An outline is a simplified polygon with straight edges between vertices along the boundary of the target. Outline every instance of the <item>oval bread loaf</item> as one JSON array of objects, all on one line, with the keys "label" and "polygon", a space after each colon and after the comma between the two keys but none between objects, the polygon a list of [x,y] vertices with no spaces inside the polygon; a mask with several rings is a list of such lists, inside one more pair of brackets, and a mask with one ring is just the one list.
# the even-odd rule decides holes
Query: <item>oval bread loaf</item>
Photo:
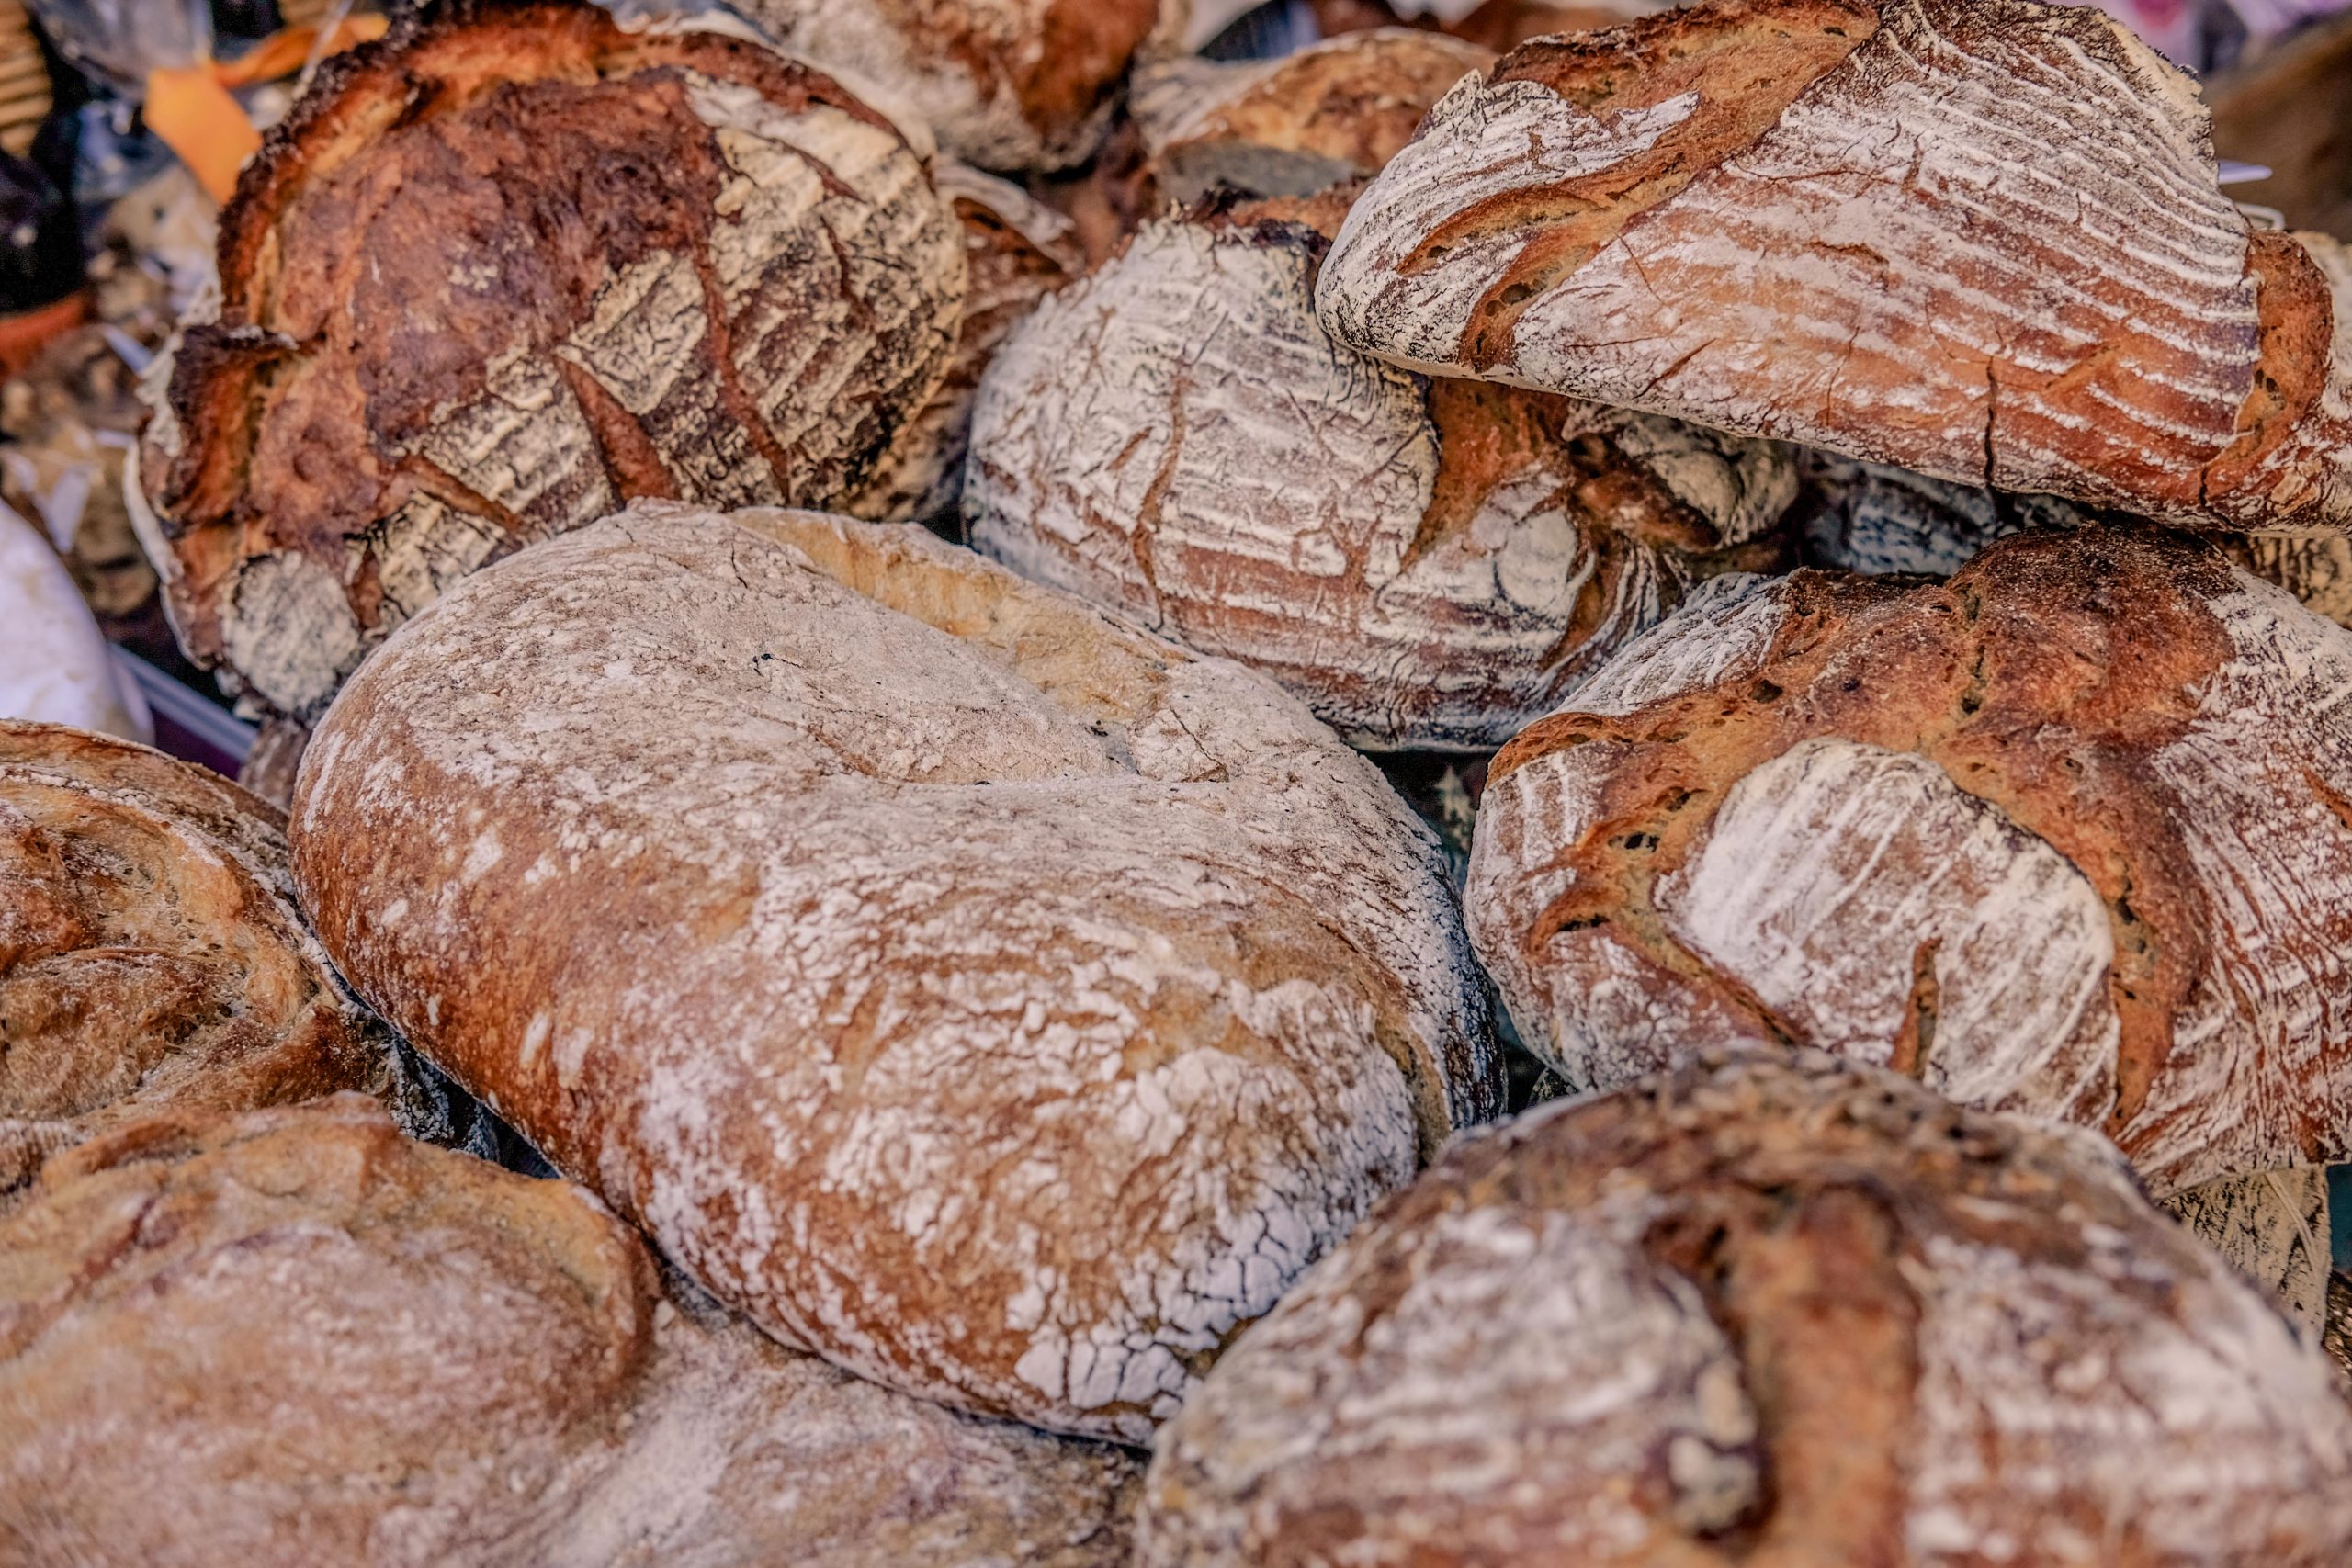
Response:
[{"label": "oval bread loaf", "polygon": [[914,1562],[1104,1568],[1123,1561],[1136,1460],[1121,1451],[967,1417],[858,1382],[711,1313],[662,1301],[642,1244],[577,1187],[526,1179],[400,1136],[379,1107],[350,1096],[234,1117],[174,1115],[131,1125],[55,1161],[28,1201],[0,1222],[0,1516],[14,1562],[148,1563],[159,1568],[619,1568],[770,1562],[875,1568]]},{"label": "oval bread loaf", "polygon": [[2108,1131],[2157,1190],[2352,1151],[2352,635],[2180,535],[2099,526],[2001,541],[1941,584],[1821,575],[1719,580],[1501,752],[1488,773],[1465,894],[1471,935],[1527,1043],[1580,1089],[1627,1081],[1709,1040],[1793,1041],[1898,1068],[1968,1105],[2062,1117]]},{"label": "oval bread loaf", "polygon": [[1455,89],[1354,209],[1322,275],[1317,302],[1335,337],[1405,366],[1494,378],[1813,445],[1975,485],[2058,494],[2203,527],[2352,530],[2352,300],[2331,297],[2328,258],[2285,233],[2256,231],[2217,186],[2208,117],[2192,82],[2096,9],[1995,0],[1726,0],[1580,37],[1535,39]]},{"label": "oval bread loaf", "polygon": [[0,1210],[8,1206],[51,1155],[124,1122],[174,1108],[237,1110],[297,1100],[339,1089],[387,1085],[382,1029],[348,997],[294,906],[281,815],[214,774],[138,746],[65,727],[0,721]]},{"label": "oval bread loaf", "polygon": [[1800,1565],[2056,1568],[2323,1568],[2352,1555],[2352,1415],[2324,1360],[2224,1262],[2150,1207],[2110,1149],[2073,1128],[1962,1111],[1899,1077],[1821,1056],[1721,1055],[1598,1100],[1549,1106],[1456,1147],[1308,1275],[1227,1358],[1162,1435],[1147,1483],[1139,1560],[1146,1564],[1578,1564],[1580,1568],[1796,1568]]},{"label": "oval bread loaf", "polygon": [[297,878],[343,971],[437,1064],[648,1233],[689,1273],[778,1337],[896,1388],[1074,1433],[1145,1441],[1227,1338],[1453,1130],[1498,1110],[1498,1070],[1440,850],[1374,770],[1261,676],[1184,653],[923,533],[807,513],[644,507],[524,552],[458,587],[370,660],[322,725],[305,756],[294,808]]},{"label": "oval bread loaf", "polygon": [[1601,659],[1663,613],[1699,572],[1772,559],[1770,530],[1797,491],[1786,449],[1551,397],[1399,371],[1330,340],[1313,316],[1311,289],[1325,242],[1311,226],[1244,209],[1149,223],[1115,259],[1041,305],[1010,337],[980,386],[964,505],[973,545],[1030,578],[1074,592],[1206,652],[1234,658],[1275,676],[1353,742],[1370,748],[1490,749],[1555,704]]},{"label": "oval bread loaf", "polygon": [[386,40],[336,56],[246,168],[220,224],[218,320],[185,322],[139,457],[146,546],[165,577],[168,607],[187,654],[280,713],[312,720],[367,649],[458,577],[524,543],[595,519],[639,495],[712,503],[827,503],[858,486],[945,370],[966,285],[960,231],[927,177],[925,151],[828,77],[756,43],[674,20],[626,30],[602,9],[572,0],[456,0],[405,18]]}]

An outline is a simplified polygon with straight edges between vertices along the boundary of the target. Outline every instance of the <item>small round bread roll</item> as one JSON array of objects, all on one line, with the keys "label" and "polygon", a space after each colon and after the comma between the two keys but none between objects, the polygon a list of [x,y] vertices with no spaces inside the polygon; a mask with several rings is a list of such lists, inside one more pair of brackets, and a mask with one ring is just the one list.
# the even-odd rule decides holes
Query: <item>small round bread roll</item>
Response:
[{"label": "small round bread roll", "polygon": [[1228,1338],[1451,1133],[1498,1109],[1498,1070],[1439,846],[1376,772],[1262,677],[1164,644],[910,526],[863,525],[821,514],[645,507],[527,550],[458,587],[370,659],[305,753],[294,807],[296,877],[343,972],[435,1063],[648,1233],[693,1277],[781,1338],[896,1388],[1078,1434],[1144,1442]]},{"label": "small round bread roll", "polygon": [[1186,15],[1185,0],[747,0],[741,9],[786,47],[827,67],[874,85],[926,118],[946,152],[980,167],[1006,173],[1060,170],[1081,163],[1095,152],[1116,106],[1118,91],[1132,57],[1149,43],[1171,43]]},{"label": "small round bread roll", "polygon": [[152,739],[152,722],[142,695],[111,657],[107,643],[66,568],[38,528],[0,502],[0,717],[70,725],[142,742]]},{"label": "small round bread roll", "polygon": [[856,1381],[710,1313],[665,1303],[639,1239],[582,1191],[402,1138],[372,1102],[347,1096],[234,1117],[173,1116],[135,1124],[60,1158],[0,1230],[0,1534],[28,1563],[134,1562],[163,1568],[390,1567],[592,1568],[767,1562],[873,1568],[916,1562],[1106,1568],[1124,1562],[1133,1456],[954,1414]]},{"label": "small round bread roll", "polygon": [[959,163],[943,160],[936,172],[936,187],[951,203],[963,229],[968,282],[956,348],[945,376],[920,411],[905,424],[865,486],[841,503],[844,513],[876,521],[922,521],[937,528],[960,529],[959,507],[973,406],[980,378],[1003,340],[1045,296],[1087,268],[1070,221],[1016,186]]},{"label": "small round bread roll", "polygon": [[2075,1128],[1960,1110],[1900,1077],[1818,1055],[1723,1055],[1599,1100],[1555,1104],[1459,1145],[1325,1260],[1236,1347],[1159,1438],[1140,1520],[1142,1563],[1627,1568],[2328,1568],[2352,1559],[2352,1413],[2324,1361],[2225,1263],[2149,1206],[2110,1149]]},{"label": "small round bread roll", "polygon": [[1204,81],[1200,61],[1183,60],[1137,70],[1136,109],[1161,197],[1182,205],[1222,189],[1260,197],[1304,196],[1372,176],[1409,141],[1428,109],[1463,77],[1493,62],[1492,52],[1434,32],[1388,28],[1344,34],[1273,61],[1218,67],[1219,76]]},{"label": "small round bread roll", "polygon": [[[1311,308],[1316,271],[1327,243],[1313,226],[1242,210],[1147,224],[1120,256],[1045,303],[1012,333],[980,386],[964,503],[973,545],[1032,579],[1077,592],[1204,652],[1233,658],[1276,677],[1355,744],[1370,749],[1489,750],[1552,706],[1598,663],[1669,608],[1695,575],[1773,558],[1769,531],[1795,494],[1795,470],[1785,448],[1476,381],[1427,379],[1353,352],[1326,336]],[[1345,197],[1284,209],[1336,223]]]},{"label": "small round bread roll", "polygon": [[281,815],[216,775],[128,743],[64,727],[0,721],[0,1209],[9,1204],[51,1155],[121,1122],[170,1108],[242,1109],[300,1100],[342,1089],[386,1087],[381,1028],[350,999],[293,905]]},{"label": "small round bread roll", "polygon": [[2197,542],[2148,529],[2089,527],[1995,544],[1943,584],[1824,575],[1718,581],[1500,753],[1489,772],[1465,892],[1472,935],[1526,1043],[1577,1088],[1610,1087],[1663,1065],[1699,1040],[1794,1041],[1896,1068],[1969,1105],[2055,1116],[2108,1131],[2157,1190],[2352,1152],[2352,636]]},{"label": "small round bread roll", "polygon": [[367,649],[458,577],[524,543],[597,519],[639,495],[718,504],[828,504],[859,486],[946,370],[966,285],[961,231],[927,175],[928,151],[827,76],[763,45],[678,18],[625,27],[582,0],[450,0],[405,16],[385,40],[335,56],[248,165],[220,222],[218,319],[187,321],[164,368],[139,458],[134,511],[187,654],[282,714],[311,721]]}]

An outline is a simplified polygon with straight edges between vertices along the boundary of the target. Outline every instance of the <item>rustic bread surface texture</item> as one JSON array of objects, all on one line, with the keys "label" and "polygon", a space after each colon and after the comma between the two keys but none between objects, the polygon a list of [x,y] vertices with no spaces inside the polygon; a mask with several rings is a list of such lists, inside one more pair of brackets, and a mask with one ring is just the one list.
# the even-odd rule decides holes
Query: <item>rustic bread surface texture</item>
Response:
[{"label": "rustic bread surface texture", "polygon": [[806,513],[641,507],[479,573],[391,640],[349,686],[306,753],[294,810],[297,878],[343,970],[436,1063],[649,1233],[685,1270],[781,1338],[894,1387],[1080,1434],[1144,1441],[1228,1337],[1451,1132],[1499,1108],[1479,990],[1437,845],[1375,771],[1261,676],[1182,652],[922,532]]},{"label": "rustic bread surface texture", "polygon": [[1451,94],[1356,208],[1323,274],[1318,304],[1337,337],[1404,364],[1545,388],[2007,490],[2052,491],[2203,527],[2352,530],[2352,314],[2331,293],[2327,259],[2287,234],[2256,231],[2216,186],[2207,116],[2191,82],[2095,9],[1980,0],[1728,0],[1593,35],[1533,40]]},{"label": "rustic bread surface texture", "polygon": [[295,908],[280,813],[214,775],[139,746],[62,727],[0,720],[0,1210],[9,1205],[53,1154],[126,1121],[173,1108],[245,1109],[385,1082],[382,1032],[345,992]]},{"label": "rustic bread surface texture", "polygon": [[1058,170],[1082,163],[1094,152],[1117,106],[1118,93],[1131,58],[1148,43],[1171,41],[1188,8],[1183,0],[865,0],[850,6],[820,0],[750,0],[741,9],[785,46],[823,65],[871,83],[927,120],[945,150],[979,167],[1008,173]]},{"label": "rustic bread surface texture", "polygon": [[1094,1568],[1122,1562],[1136,1460],[1121,1450],[963,1416],[857,1381],[703,1307],[664,1301],[639,1240],[584,1192],[401,1138],[376,1105],[350,1096],[240,1116],[175,1115],[131,1125],[55,1161],[27,1203],[0,1222],[0,1555],[14,1563],[138,1562],[163,1568],[468,1564],[480,1568],[724,1568],[754,1561],[879,1568],[911,1562]]},{"label": "rustic bread surface texture", "polygon": [[1909,584],[1805,571],[1780,581],[1722,579],[1502,751],[1488,774],[1465,897],[1472,937],[1528,1043],[1579,1088],[1622,1083],[1709,1041],[1796,1042],[1895,1067],[1970,1105],[2055,1116],[2106,1129],[2159,1191],[2284,1164],[2344,1158],[2352,1141],[2352,636],[2183,536],[2102,526],[1996,544],[1944,583]]},{"label": "rustic bread surface texture", "polygon": [[1140,1561],[1149,1564],[1421,1564],[1945,1568],[2323,1568],[2352,1555],[2352,1415],[2320,1355],[2213,1253],[2151,1208],[2110,1150],[2075,1128],[1964,1111],[1896,1077],[1811,1055],[1722,1056],[1599,1100],[1552,1105],[1456,1147],[1325,1261],[1234,1349],[1163,1434],[1146,1486]]},{"label": "rustic bread surface texture", "polygon": [[963,231],[967,286],[954,352],[944,376],[920,410],[901,427],[872,477],[840,507],[850,514],[876,521],[922,521],[940,529],[956,529],[972,414],[979,381],[1004,340],[1046,295],[1086,270],[1085,258],[1070,221],[1012,184],[964,164],[942,159],[934,175],[938,190],[951,204]]},{"label": "rustic bread surface texture", "polygon": [[1326,243],[1310,222],[1345,211],[1345,197],[1211,210],[1147,225],[1112,262],[1049,299],[1012,333],[981,383],[964,505],[974,547],[1034,580],[1071,591],[1207,653],[1236,659],[1275,677],[1353,742],[1370,748],[1491,749],[1552,706],[1612,651],[1663,615],[1699,574],[1773,560],[1773,527],[1797,491],[1793,457],[1786,448],[1546,395],[1405,372],[1331,340],[1314,317],[1311,289]]},{"label": "rustic bread surface texture", "polygon": [[624,29],[601,9],[561,0],[480,0],[432,8],[380,42],[337,57],[246,168],[221,221],[218,318],[185,326],[140,454],[147,530],[183,645],[277,711],[313,719],[368,648],[458,577],[529,540],[592,521],[642,495],[713,504],[826,503],[858,486],[946,368],[966,284],[961,237],[917,147],[830,78],[760,45],[677,22]]}]

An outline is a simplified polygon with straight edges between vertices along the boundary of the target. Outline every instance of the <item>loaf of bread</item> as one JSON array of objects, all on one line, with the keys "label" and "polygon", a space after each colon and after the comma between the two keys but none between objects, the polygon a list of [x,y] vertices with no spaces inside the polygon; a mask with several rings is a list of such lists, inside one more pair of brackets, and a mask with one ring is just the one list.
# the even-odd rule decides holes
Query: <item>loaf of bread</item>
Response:
[{"label": "loaf of bread", "polygon": [[[1772,527],[1797,491],[1789,451],[1680,423],[1466,380],[1415,377],[1331,341],[1315,319],[1311,293],[1325,239],[1314,227],[1247,207],[1148,224],[1118,257],[1047,301],[1012,333],[983,380],[976,411],[964,505],[972,544],[1027,577],[1077,592],[1204,652],[1233,658],[1276,677],[1354,743],[1370,748],[1491,749],[1553,705],[1600,660],[1671,606],[1694,577],[1732,566],[1770,564],[1780,546]],[[1344,196],[1281,204],[1283,210],[1335,221]]]},{"label": "loaf of bread", "polygon": [[1810,444],[1953,480],[2072,497],[2201,527],[2352,530],[2352,297],[2331,298],[2328,258],[2286,233],[2256,231],[2217,186],[2207,118],[2192,83],[2098,10],[1997,0],[1721,0],[1595,35],[1532,40],[1453,91],[1356,207],[1323,272],[1317,299],[1327,325],[1342,342],[1408,366],[1503,380]]},{"label": "loaf of bread", "polygon": [[632,496],[826,504],[857,488],[946,369],[965,287],[961,232],[926,174],[926,151],[828,77],[758,44],[678,20],[628,29],[581,0],[453,0],[401,21],[384,42],[336,55],[251,163],[220,221],[219,319],[185,324],[139,456],[141,525],[187,654],[279,713],[313,719],[362,653],[458,577],[523,543],[601,517]]},{"label": "loaf of bread", "polygon": [[1125,1562],[1133,1455],[957,1415],[854,1380],[692,1303],[665,1302],[640,1241],[583,1192],[405,1139],[369,1100],[349,1096],[237,1116],[170,1116],[127,1126],[54,1161],[27,1201],[0,1220],[0,1545],[11,1563],[141,1563],[155,1568],[605,1568],[767,1563],[897,1568],[905,1563],[1105,1568]]},{"label": "loaf of bread", "polygon": [[0,1209],[6,1209],[54,1153],[124,1122],[174,1108],[242,1109],[291,1101],[343,1089],[386,1087],[383,1033],[344,990],[293,905],[280,814],[213,774],[135,745],[63,727],[0,721]]},{"label": "loaf of bread", "polygon": [[139,741],[152,739],[151,719],[138,688],[114,662],[104,636],[66,568],[41,531],[0,502],[0,717],[69,725]]},{"label": "loaf of bread", "polygon": [[1100,143],[1131,58],[1148,46],[1171,47],[1185,20],[1185,0],[748,0],[741,9],[784,45],[820,64],[874,85],[928,120],[944,150],[977,166],[1006,173],[1056,170],[1083,163]]},{"label": "loaf of bread", "polygon": [[1822,575],[1719,580],[1506,748],[1490,768],[1465,894],[1471,935],[1527,1043],[1580,1089],[1622,1083],[1708,1041],[1798,1042],[1900,1069],[1968,1105],[2056,1116],[2107,1130],[2159,1192],[2227,1175],[2352,1154],[2352,636],[2183,535],[2098,526],[1999,542],[1942,584]]},{"label": "loaf of bread", "polygon": [[1185,205],[1220,189],[1261,197],[1301,196],[1363,179],[1376,172],[1408,141],[1429,108],[1466,74],[1492,63],[1493,53],[1436,33],[1392,27],[1346,34],[1271,62],[1218,66],[1219,77],[1204,83],[1197,74],[1204,62],[1184,59],[1156,69],[1169,76],[1157,114],[1147,113],[1148,81],[1139,69],[1136,108],[1160,197]]},{"label": "loaf of bread", "polygon": [[1807,1055],[1715,1056],[1602,1099],[1549,1106],[1456,1147],[1318,1267],[1234,1348],[1162,1435],[1146,1485],[1139,1558],[1147,1565],[1478,1563],[1484,1568],[1730,1568],[1736,1564],[2051,1568],[2328,1568],[2352,1560],[2352,1413],[2320,1355],[2210,1251],[2152,1209],[2110,1151],[2077,1129],[1958,1109],[1894,1075]]},{"label": "loaf of bread", "polygon": [[434,1061],[638,1225],[695,1279],[780,1338],[900,1390],[1068,1432],[1144,1442],[1229,1337],[1452,1132],[1498,1110],[1498,1074],[1452,888],[1435,842],[1374,769],[1261,676],[1181,651],[911,527],[759,510],[727,517],[652,505],[530,548],[458,586],[370,659],[319,728],[303,762],[293,814],[297,883],[343,973]]},{"label": "loaf of bread", "polygon": [[943,159],[936,169],[935,186],[951,203],[963,230],[967,281],[960,326],[947,372],[923,406],[902,426],[869,480],[842,503],[843,512],[874,521],[922,521],[944,529],[961,528],[958,514],[974,400],[981,376],[1008,333],[1047,294],[1087,268],[1070,221],[1016,186],[961,164]]}]

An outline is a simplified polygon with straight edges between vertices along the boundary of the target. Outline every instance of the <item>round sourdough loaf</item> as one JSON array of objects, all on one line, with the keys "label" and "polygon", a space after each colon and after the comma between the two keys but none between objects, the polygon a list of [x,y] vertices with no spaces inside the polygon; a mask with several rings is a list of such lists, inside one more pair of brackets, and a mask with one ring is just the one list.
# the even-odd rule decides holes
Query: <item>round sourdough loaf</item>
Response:
[{"label": "round sourdough loaf", "polygon": [[2321,1568],[2352,1559],[2352,1414],[2324,1360],[2231,1268],[2149,1205],[2110,1149],[2079,1130],[1960,1110],[1899,1077],[1819,1056],[1720,1055],[1599,1100],[1552,1105],[1456,1147],[1325,1260],[1238,1345],[1161,1436],[1146,1484],[1139,1559],[1147,1564],[1578,1564],[1580,1568],[1947,1568],[2001,1562],[2012,1568]]},{"label": "round sourdough loaf", "polygon": [[2352,1150],[2352,635],[2185,536],[2106,525],[1996,543],[1942,584],[1822,575],[1719,580],[1498,754],[1488,774],[1465,893],[1471,934],[1527,1043],[1580,1089],[1621,1083],[1712,1040],[1791,1041],[1900,1068],[1966,1104],[2056,1116],[2107,1130],[2158,1190]]},{"label": "round sourdough loaf", "polygon": [[[1695,574],[1774,558],[1772,526],[1797,491],[1789,452],[1662,420],[1462,379],[1427,380],[1355,352],[1326,336],[1311,308],[1323,237],[1313,226],[1246,208],[1148,224],[1115,259],[1048,300],[1015,330],[981,382],[964,504],[973,545],[1027,576],[1132,616],[1201,651],[1234,658],[1274,676],[1359,746],[1487,750],[1549,709],[1591,669],[1672,604]],[[1334,222],[1345,197],[1316,197],[1280,209]]]},{"label": "round sourdough loaf", "polygon": [[321,726],[305,757],[294,805],[296,877],[343,972],[436,1063],[649,1233],[692,1276],[778,1337],[894,1387],[1080,1434],[1145,1441],[1227,1338],[1451,1132],[1498,1109],[1498,1067],[1439,847],[1376,773],[1262,677],[1167,645],[909,526],[869,525],[812,513],[643,506],[469,578],[370,660]]},{"label": "round sourdough loaf", "polygon": [[630,497],[824,505],[857,487],[945,371],[966,287],[961,232],[926,175],[927,152],[828,77],[754,42],[676,21],[625,29],[602,9],[572,0],[457,0],[402,19],[385,41],[336,56],[247,167],[221,220],[218,319],[187,323],[164,370],[139,459],[140,521],[184,647],[278,712],[312,719],[368,649],[458,576],[525,542],[605,516]]},{"label": "round sourdough loaf", "polygon": [[2256,229],[2217,186],[2210,119],[2192,80],[2096,7],[1973,0],[1719,0],[1591,35],[1532,39],[1448,95],[1353,209],[1321,276],[1317,300],[1332,334],[1358,349],[1434,373],[1480,376],[1811,445],[1955,480],[2069,497],[2211,529],[2352,532],[2352,288],[2335,244]]},{"label": "round sourdough loaf", "polygon": [[1304,196],[1375,175],[1411,138],[1428,109],[1464,76],[1493,62],[1492,52],[1436,33],[1398,27],[1348,33],[1270,62],[1216,67],[1212,77],[1192,58],[1138,70],[1135,106],[1159,194],[1185,204],[1221,189],[1261,197]]},{"label": "round sourdough loaf", "polygon": [[243,1109],[387,1082],[381,1029],[344,991],[293,905],[281,815],[211,773],[129,743],[63,727],[0,721],[0,1209],[8,1206],[51,1155],[122,1122],[175,1107]]},{"label": "round sourdough loaf", "polygon": [[958,1415],[858,1382],[684,1299],[661,1300],[651,1261],[635,1235],[576,1187],[523,1178],[400,1136],[379,1107],[349,1096],[233,1117],[170,1116],[131,1125],[53,1161],[28,1201],[0,1222],[0,1516],[12,1562],[139,1563],[163,1568],[394,1568],[462,1562],[472,1568],[726,1568],[750,1562],[892,1568],[910,1562],[1106,1568],[1124,1561],[1135,1457]]},{"label": "round sourdough loaf", "polygon": [[937,529],[960,528],[959,506],[973,406],[979,379],[1006,335],[1047,294],[1087,267],[1070,220],[1012,184],[958,163],[943,159],[936,171],[935,186],[951,203],[963,230],[967,281],[960,326],[947,373],[919,412],[904,424],[868,481],[841,503],[842,512],[875,521],[922,521]]},{"label": "round sourdough loaf", "polygon": [[944,150],[980,167],[1009,173],[1059,170],[1083,162],[1095,152],[1114,112],[1130,59],[1148,44],[1172,44],[1186,14],[1184,0],[862,0],[846,6],[821,0],[747,0],[741,8],[786,48],[876,86],[928,120]]}]

